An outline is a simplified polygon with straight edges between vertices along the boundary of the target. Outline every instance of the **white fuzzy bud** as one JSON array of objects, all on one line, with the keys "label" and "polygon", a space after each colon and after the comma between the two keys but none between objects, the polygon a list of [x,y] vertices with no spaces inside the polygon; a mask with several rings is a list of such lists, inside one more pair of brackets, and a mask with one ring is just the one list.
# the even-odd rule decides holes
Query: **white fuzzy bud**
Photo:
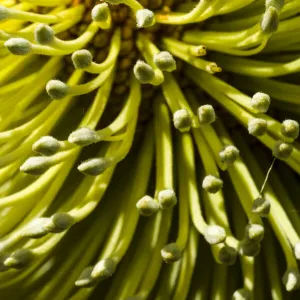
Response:
[{"label": "white fuzzy bud", "polygon": [[202,183],[202,187],[208,192],[213,194],[218,192],[223,186],[223,181],[215,176],[211,175],[207,175],[204,179]]},{"label": "white fuzzy bud", "polygon": [[95,143],[99,140],[99,137],[96,131],[92,129],[88,128],[79,128],[71,133],[68,138],[68,141],[79,146],[86,146]]},{"label": "white fuzzy bud", "polygon": [[155,54],[153,59],[155,64],[160,70],[170,72],[176,70],[176,62],[173,57],[172,54],[166,51],[163,51],[156,54]]},{"label": "white fuzzy bud", "polygon": [[10,52],[15,55],[26,55],[30,53],[32,49],[32,47],[31,43],[27,40],[23,38],[9,38],[4,44],[4,45],[9,51]]},{"label": "white fuzzy bud", "polygon": [[49,96],[53,99],[61,99],[67,96],[69,88],[68,87],[65,83],[59,80],[51,80],[47,83],[46,88],[46,90]]},{"label": "white fuzzy bud", "polygon": [[207,242],[212,245],[218,244],[224,242],[226,238],[226,232],[224,228],[220,226],[216,225],[209,225],[211,226],[207,226],[204,233],[204,237]]},{"label": "white fuzzy bud", "polygon": [[153,12],[151,10],[147,9],[141,9],[136,12],[136,18],[137,28],[146,28],[151,26],[154,25],[155,21],[155,17]]},{"label": "white fuzzy bud", "polygon": [[101,174],[108,168],[112,165],[112,161],[110,159],[106,158],[91,158],[93,159],[89,159],[83,162],[78,166],[78,170],[86,175],[97,176]]},{"label": "white fuzzy bud", "polygon": [[181,259],[182,254],[181,250],[176,243],[171,243],[167,245],[161,250],[161,254],[163,259],[166,263],[173,263]]},{"label": "white fuzzy bud", "polygon": [[34,33],[35,40],[38,44],[45,45],[52,43],[54,40],[55,35],[54,34],[54,30],[48,25],[44,24],[40,24],[36,26]]},{"label": "white fuzzy bud", "polygon": [[142,216],[150,216],[154,214],[159,210],[159,206],[157,202],[151,197],[147,195],[143,197],[137,202],[136,206],[139,212]]}]

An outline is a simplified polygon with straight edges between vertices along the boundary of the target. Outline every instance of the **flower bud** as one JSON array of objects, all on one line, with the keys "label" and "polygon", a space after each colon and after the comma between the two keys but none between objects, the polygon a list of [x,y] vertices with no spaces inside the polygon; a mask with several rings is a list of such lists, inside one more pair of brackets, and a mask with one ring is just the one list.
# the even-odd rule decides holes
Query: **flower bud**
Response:
[{"label": "flower bud", "polygon": [[293,145],[288,143],[286,143],[282,141],[277,141],[274,146],[273,149],[273,156],[274,156],[279,159],[283,159],[282,160],[286,159],[292,154],[293,150]]},{"label": "flower bud", "polygon": [[189,113],[186,109],[179,109],[181,110],[177,110],[173,115],[173,121],[175,128],[182,132],[186,132],[189,131],[192,125],[192,119]]},{"label": "flower bud", "polygon": [[20,269],[27,266],[29,264],[30,264],[34,257],[34,255],[30,250],[26,249],[18,249],[12,253],[4,262],[4,265],[11,268]]},{"label": "flower bud", "polygon": [[279,14],[276,8],[272,6],[269,6],[264,13],[260,24],[261,30],[263,33],[270,34],[274,33],[278,28],[279,24]]},{"label": "flower bud", "polygon": [[26,227],[22,233],[22,236],[30,238],[39,238],[44,236],[49,233],[48,232],[44,227],[49,221],[49,219],[47,218],[37,218],[33,220],[26,226]]},{"label": "flower bud", "polygon": [[91,12],[91,14],[93,21],[98,22],[105,22],[108,18],[110,13],[108,4],[106,3],[102,3],[95,6],[94,7]]},{"label": "flower bud", "polygon": [[51,136],[43,136],[37,141],[33,144],[32,149],[35,152],[42,155],[50,156],[54,154],[58,151],[60,150],[61,146],[58,140],[54,138]]},{"label": "flower bud", "polygon": [[97,142],[98,140],[99,142],[99,137],[96,131],[92,129],[88,128],[79,128],[71,133],[68,138],[68,141],[73,144],[75,144],[79,146],[86,146]]},{"label": "flower bud", "polygon": [[40,24],[38,25],[37,25],[34,31],[34,34],[35,40],[38,44],[45,45],[49,44],[52,42],[53,42],[55,36],[54,34],[54,30],[48,25],[44,24]]},{"label": "flower bud", "polygon": [[140,214],[144,216],[150,216],[154,214],[159,210],[159,206],[157,202],[151,197],[147,195],[143,197],[137,202],[136,206]]},{"label": "flower bud", "polygon": [[55,233],[60,233],[68,229],[74,224],[74,220],[72,216],[67,213],[62,212],[58,212],[51,216],[51,217],[47,224],[44,225],[44,227],[48,232]]},{"label": "flower bud", "polygon": [[153,68],[142,60],[138,60],[135,65],[133,69],[135,76],[140,82],[144,84],[149,83],[152,81],[155,75]]},{"label": "flower bud", "polygon": [[218,244],[224,242],[226,238],[226,232],[224,228],[220,226],[216,225],[209,225],[211,226],[207,226],[204,233],[204,237],[207,242],[212,245]]},{"label": "flower bud", "polygon": [[40,175],[47,171],[51,166],[51,162],[50,162],[48,157],[40,156],[35,156],[27,159],[20,167],[20,171],[31,175]]},{"label": "flower bud", "polygon": [[215,194],[216,193],[223,187],[223,181],[219,178],[216,177],[212,175],[207,175],[204,179],[202,183],[202,186],[207,192]]},{"label": "flower bud", "polygon": [[254,257],[258,255],[260,251],[261,245],[260,247],[260,243],[247,240],[246,240],[239,242],[239,251],[240,255]]},{"label": "flower bud", "polygon": [[288,119],[289,120],[285,120],[281,125],[281,132],[282,136],[286,138],[295,139],[298,137],[299,133],[299,124],[297,121]]},{"label": "flower bud", "polygon": [[167,209],[171,208],[177,204],[177,198],[174,190],[172,189],[163,189],[165,190],[161,190],[158,194],[158,199],[159,207],[162,209]]},{"label": "flower bud", "polygon": [[233,293],[232,300],[251,300],[252,298],[251,292],[245,289],[239,289],[237,290]]},{"label": "flower bud", "polygon": [[91,158],[93,159],[89,159],[83,162],[78,166],[78,170],[86,175],[97,176],[103,173],[106,169],[112,165],[112,161],[110,159],[106,158]]},{"label": "flower bud", "polygon": [[160,70],[170,72],[176,70],[176,62],[173,57],[170,53],[166,51],[161,51],[163,52],[160,52],[155,55],[154,56],[154,62],[155,64]]},{"label": "flower bud", "polygon": [[267,131],[267,121],[263,119],[259,118],[254,118],[250,120],[248,124],[248,130],[249,134],[253,135],[254,136],[260,136],[264,135]]},{"label": "flower bud", "polygon": [[264,236],[264,228],[262,225],[258,224],[248,224],[245,229],[245,238],[250,241],[257,242],[261,242]]},{"label": "flower bud", "polygon": [[259,215],[261,217],[268,217],[271,207],[271,206],[270,202],[263,197],[261,196],[260,196],[256,199],[255,199],[252,205],[252,212]]},{"label": "flower bud", "polygon": [[232,145],[227,145],[219,154],[219,156],[220,160],[228,165],[230,165],[234,163],[235,162],[239,155],[239,151],[236,147]]},{"label": "flower bud", "polygon": [[82,50],[78,50],[73,53],[71,58],[75,69],[84,69],[90,66],[92,63],[93,58],[91,52],[85,49],[80,49]]},{"label": "flower bud", "polygon": [[286,0],[265,0],[265,5],[266,9],[267,9],[272,6],[278,10],[279,11],[283,8],[285,1]]},{"label": "flower bud", "polygon": [[106,258],[99,261],[94,267],[91,273],[91,277],[95,279],[98,279],[103,280],[108,278],[114,274],[117,264],[114,260],[110,258]]},{"label": "flower bud", "polygon": [[270,96],[264,93],[260,92],[256,93],[255,93],[251,99],[251,107],[260,113],[265,113],[267,112],[271,101]]},{"label": "flower bud", "polygon": [[151,10],[147,9],[141,9],[136,12],[136,18],[137,28],[146,28],[151,26],[154,25],[155,21],[154,13]]},{"label": "flower bud", "polygon": [[203,105],[199,107],[197,111],[198,114],[198,118],[201,125],[210,124],[214,122],[216,118],[215,112],[213,106],[211,105]]},{"label": "flower bud", "polygon": [[236,262],[237,256],[237,251],[233,248],[226,245],[224,245],[220,250],[218,254],[218,260],[223,264],[228,265],[232,265]]},{"label": "flower bud", "polygon": [[78,279],[76,280],[75,285],[78,287],[86,287],[86,288],[95,286],[97,283],[97,281],[93,278],[91,277],[91,273],[94,267],[92,266],[85,268],[81,273]]},{"label": "flower bud", "polygon": [[161,254],[163,259],[166,263],[173,263],[181,259],[182,253],[180,249],[176,243],[171,243],[167,245],[161,250]]},{"label": "flower bud", "polygon": [[285,272],[283,277],[282,279],[284,286],[285,284],[286,290],[289,292],[298,289],[300,286],[300,275],[298,269],[294,268],[290,268]]},{"label": "flower bud", "polygon": [[9,38],[4,44],[4,45],[9,51],[10,52],[15,55],[26,55],[30,53],[32,49],[32,47],[31,43],[27,40],[23,38]]},{"label": "flower bud", "polygon": [[47,83],[46,88],[46,90],[49,96],[53,99],[61,99],[67,96],[68,92],[68,85],[63,82],[59,80],[51,80]]},{"label": "flower bud", "polygon": [[0,6],[0,21],[4,20],[10,17],[11,16],[11,12],[10,9],[4,6]]}]

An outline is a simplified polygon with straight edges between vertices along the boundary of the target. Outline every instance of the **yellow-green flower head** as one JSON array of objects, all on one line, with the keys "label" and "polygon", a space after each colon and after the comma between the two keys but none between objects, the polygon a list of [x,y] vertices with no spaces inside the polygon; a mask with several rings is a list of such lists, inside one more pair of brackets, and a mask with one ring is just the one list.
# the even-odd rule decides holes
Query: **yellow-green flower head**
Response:
[{"label": "yellow-green flower head", "polygon": [[298,140],[300,113],[300,0],[295,0],[76,0],[0,0],[0,300],[93,299],[113,300],[192,299],[300,299],[299,289],[300,231],[299,203],[300,145]]}]

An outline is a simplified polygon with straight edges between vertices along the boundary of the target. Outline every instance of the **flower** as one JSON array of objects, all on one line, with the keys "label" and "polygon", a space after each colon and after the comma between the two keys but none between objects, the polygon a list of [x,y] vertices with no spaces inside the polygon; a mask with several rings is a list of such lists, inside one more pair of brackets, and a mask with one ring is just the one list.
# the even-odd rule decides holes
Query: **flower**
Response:
[{"label": "flower", "polygon": [[177,1],[173,0],[21,0],[2,0],[0,8],[0,58],[2,69],[0,73],[0,272],[0,291],[1,299],[203,299],[216,299],[221,295],[226,299],[284,299],[284,289],[290,292],[300,288],[299,267],[300,221],[298,209],[300,161],[299,130],[299,85],[300,57],[299,23],[300,4],[298,0],[230,0]]}]

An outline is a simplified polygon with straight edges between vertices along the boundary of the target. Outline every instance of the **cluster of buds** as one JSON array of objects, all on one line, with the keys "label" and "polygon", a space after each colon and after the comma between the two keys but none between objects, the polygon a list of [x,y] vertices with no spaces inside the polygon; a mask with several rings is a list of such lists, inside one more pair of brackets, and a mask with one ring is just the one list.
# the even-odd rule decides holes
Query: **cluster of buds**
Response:
[{"label": "cluster of buds", "polygon": [[[1,0],[0,6],[0,144],[0,294],[3,299],[137,299],[285,299],[285,293],[300,289],[300,220],[298,212],[300,161],[299,120],[300,24],[300,2],[296,0],[203,0],[199,1],[157,0]],[[286,260],[286,270],[282,275],[280,263]]]}]

